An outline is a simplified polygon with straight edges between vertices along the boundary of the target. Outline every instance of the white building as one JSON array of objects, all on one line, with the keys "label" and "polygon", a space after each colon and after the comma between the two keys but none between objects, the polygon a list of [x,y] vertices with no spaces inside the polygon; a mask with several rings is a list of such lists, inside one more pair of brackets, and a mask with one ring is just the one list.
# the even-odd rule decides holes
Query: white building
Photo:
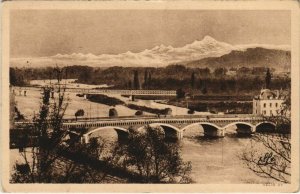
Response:
[{"label": "white building", "polygon": [[273,91],[272,91],[268,89],[262,89],[260,93],[260,95],[254,97],[253,100],[253,114],[256,115],[271,116],[275,116],[279,114],[282,107],[282,103],[284,102],[285,98],[285,96],[281,94],[280,94],[279,90]]}]

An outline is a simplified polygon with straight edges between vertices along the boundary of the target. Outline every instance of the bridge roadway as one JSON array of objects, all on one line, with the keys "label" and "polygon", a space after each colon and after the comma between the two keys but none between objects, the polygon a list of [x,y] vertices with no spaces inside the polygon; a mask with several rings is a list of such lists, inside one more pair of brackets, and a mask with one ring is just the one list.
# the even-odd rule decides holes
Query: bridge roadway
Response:
[{"label": "bridge roadway", "polygon": [[[149,125],[153,127],[160,127],[163,129],[166,136],[182,140],[185,129],[186,130],[193,126],[201,126],[203,129],[204,135],[216,137],[224,137],[226,133],[226,129],[233,125],[238,134],[250,134],[255,132],[262,127],[271,127],[275,130],[276,124],[268,121],[264,118],[259,116],[250,115],[246,115],[209,115],[205,116],[189,115],[162,117],[126,117],[110,118],[106,117],[87,120],[82,119],[77,121],[71,120],[64,120],[63,125],[63,129],[82,128],[88,128],[88,131],[83,136],[83,141],[87,143],[91,137],[96,137],[101,135],[101,131],[108,129],[113,129],[117,132],[119,140],[128,134],[128,129],[133,128],[141,131],[145,126]],[[26,122],[15,122],[16,126],[26,124]]]},{"label": "bridge roadway", "polygon": [[[117,94],[126,95],[133,96],[131,95],[150,96],[176,96],[176,91],[174,90],[131,90],[111,89],[90,89],[70,88],[66,88],[66,92],[72,93],[89,94]],[[20,95],[24,95],[28,94],[29,91],[42,91],[42,87],[13,87],[12,89],[15,94]]]}]

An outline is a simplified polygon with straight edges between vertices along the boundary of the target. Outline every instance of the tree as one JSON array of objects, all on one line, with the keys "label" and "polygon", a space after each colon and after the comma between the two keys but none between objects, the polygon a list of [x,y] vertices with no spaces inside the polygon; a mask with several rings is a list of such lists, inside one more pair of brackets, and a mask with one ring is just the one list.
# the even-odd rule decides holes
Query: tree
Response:
[{"label": "tree", "polygon": [[241,158],[250,170],[251,170],[256,174],[261,177],[274,180],[285,183],[290,183],[291,169],[291,148],[290,137],[285,134],[278,134],[274,135],[266,134],[256,134],[251,141],[251,146],[246,148],[244,152],[242,153]]},{"label": "tree", "polygon": [[266,88],[269,89],[270,89],[271,80],[272,76],[271,77],[270,69],[268,68],[266,73],[265,80]]},{"label": "tree", "polygon": [[165,108],[163,111],[163,115],[171,115],[172,113],[172,109],[170,108]]},{"label": "tree", "polygon": [[110,110],[109,108],[109,117],[118,117],[118,113],[116,109],[115,108],[111,108]]},{"label": "tree", "polygon": [[195,74],[196,73],[192,72],[191,77],[191,87],[194,88],[195,84]]},{"label": "tree", "polygon": [[138,90],[139,88],[140,90],[140,84],[139,79],[138,72],[136,69],[134,72],[134,84],[133,82],[134,86],[134,89]]},{"label": "tree", "polygon": [[165,182],[172,183],[189,183],[192,181],[189,175],[192,167],[190,162],[183,162],[182,157],[181,159],[179,144],[177,143],[172,143],[165,141],[165,137],[163,131],[159,128],[152,128],[149,126],[147,126],[144,132],[138,132],[132,129],[129,129],[129,133],[128,140],[127,144],[123,145],[124,151],[125,165],[132,170],[137,172],[140,176],[144,177],[144,182],[151,183],[161,183]]},{"label": "tree", "polygon": [[80,116],[84,116],[84,112],[85,113],[83,109],[78,109],[80,110],[77,110],[75,114],[76,120],[77,122],[77,117]]},{"label": "tree", "polygon": [[204,93],[204,95],[207,94],[207,89],[205,85],[204,85],[201,91],[203,95]]},{"label": "tree", "polygon": [[185,97],[185,93],[183,89],[181,88],[176,90],[176,95],[177,99],[181,99]]},{"label": "tree", "polygon": [[227,71],[227,69],[225,68],[219,67],[221,68],[217,68],[214,70],[214,74],[216,77],[221,76],[221,77],[225,75]]},{"label": "tree", "polygon": [[194,109],[189,109],[188,112],[188,114],[194,114],[195,113]]},{"label": "tree", "polygon": [[128,82],[128,88],[131,89],[132,89],[132,83],[130,79]]},{"label": "tree", "polygon": [[151,87],[152,83],[152,74],[150,70],[148,73],[148,83],[147,84],[149,89]]},{"label": "tree", "polygon": [[143,111],[139,110],[134,114],[137,116],[139,116],[143,115]]},{"label": "tree", "polygon": [[24,72],[18,69],[19,68],[14,68],[10,67],[9,72],[9,76],[10,84],[14,86],[22,86],[26,85],[26,82],[24,78]]},{"label": "tree", "polygon": [[144,75],[144,82],[143,86],[144,84],[144,88],[145,90],[148,86],[148,80],[149,82],[148,77],[148,72],[146,68]]},{"label": "tree", "polygon": [[16,115],[16,116],[15,120],[18,121],[26,119],[25,118],[23,114],[21,114],[21,113],[15,105],[14,108],[15,110],[14,111]]},{"label": "tree", "polygon": [[[22,172],[20,169],[20,165],[16,163],[15,167],[16,171],[12,176],[12,182],[29,182],[33,183],[37,182],[42,183],[48,183],[53,182],[56,176],[53,170],[55,163],[59,157],[60,146],[64,141],[67,131],[62,128],[62,119],[68,105],[65,101],[64,93],[65,89],[58,83],[57,89],[58,97],[50,101],[50,96],[51,88],[47,87],[43,88],[42,102],[38,116],[33,119],[33,124],[26,127],[27,132],[23,139],[22,137],[22,142],[18,145],[24,159],[25,163],[21,165]],[[56,74],[62,73],[57,69]],[[59,74],[56,78],[60,78]]]},{"label": "tree", "polygon": [[81,67],[80,74],[78,80],[78,81],[83,83],[87,83],[92,80],[93,80],[92,77],[93,73],[93,69],[92,67],[84,66],[85,67]]}]

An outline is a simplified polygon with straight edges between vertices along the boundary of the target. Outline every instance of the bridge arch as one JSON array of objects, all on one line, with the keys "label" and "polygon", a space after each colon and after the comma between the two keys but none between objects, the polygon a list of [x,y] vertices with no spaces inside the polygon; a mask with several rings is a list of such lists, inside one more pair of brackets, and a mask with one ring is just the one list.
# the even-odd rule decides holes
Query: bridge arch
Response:
[{"label": "bridge arch", "polygon": [[[181,130],[174,126],[169,124],[163,123],[150,123],[149,126],[152,127],[160,127],[162,128],[165,135],[165,138],[168,139],[180,139]],[[145,125],[139,128],[138,127],[138,131],[142,131],[147,125]]]},{"label": "bridge arch", "polygon": [[204,132],[204,136],[214,137],[218,137],[223,136],[221,127],[220,127],[217,125],[212,123],[206,122],[199,122],[195,123],[188,125],[181,129],[181,132],[184,133],[184,131],[194,126],[200,126],[202,127]]},{"label": "bridge arch", "polygon": [[236,127],[235,131],[239,134],[243,134],[248,135],[255,132],[255,126],[250,123],[246,122],[238,121],[236,122],[234,122],[227,125],[223,127],[224,130],[228,132],[228,130],[227,130],[229,127],[236,126]]},{"label": "bridge arch", "polygon": [[276,130],[276,123],[269,121],[265,121],[261,122],[255,125],[255,132],[275,132]]},{"label": "bridge arch", "polygon": [[106,129],[110,130],[112,129],[116,131],[118,137],[118,141],[120,141],[126,139],[128,136],[128,130],[124,128],[120,127],[112,126],[104,126],[106,127],[101,127],[93,129],[94,130],[89,131],[83,135],[85,143],[88,143],[91,135],[94,133],[98,132],[102,130],[108,130]]}]

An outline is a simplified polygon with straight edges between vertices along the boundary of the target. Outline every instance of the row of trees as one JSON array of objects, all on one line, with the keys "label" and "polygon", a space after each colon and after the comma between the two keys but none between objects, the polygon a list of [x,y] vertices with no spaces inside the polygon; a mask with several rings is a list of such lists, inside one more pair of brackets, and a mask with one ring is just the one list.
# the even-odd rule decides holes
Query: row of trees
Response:
[{"label": "row of trees", "polygon": [[[112,85],[116,88],[123,89],[169,89],[188,88],[195,89],[212,94],[223,93],[227,91],[235,93],[241,91],[253,91],[257,92],[265,82],[265,76],[268,71],[270,76],[274,70],[266,68],[258,67],[251,68],[243,67],[230,70],[231,71],[236,71],[236,76],[227,76],[225,72],[229,71],[225,68],[216,68],[213,72],[208,68],[187,68],[181,65],[170,65],[165,68],[139,67],[140,68],[120,67],[113,67],[105,69],[88,67],[89,66],[76,66],[64,67],[63,70],[66,73],[65,78],[71,78],[78,79],[78,82],[89,84],[105,84]],[[41,69],[25,68],[10,68],[10,83],[13,85],[26,85],[27,82],[32,79],[54,79],[53,68],[49,67]],[[273,79],[272,83],[267,86],[273,89],[286,88],[291,79],[287,78],[279,77]]]}]

